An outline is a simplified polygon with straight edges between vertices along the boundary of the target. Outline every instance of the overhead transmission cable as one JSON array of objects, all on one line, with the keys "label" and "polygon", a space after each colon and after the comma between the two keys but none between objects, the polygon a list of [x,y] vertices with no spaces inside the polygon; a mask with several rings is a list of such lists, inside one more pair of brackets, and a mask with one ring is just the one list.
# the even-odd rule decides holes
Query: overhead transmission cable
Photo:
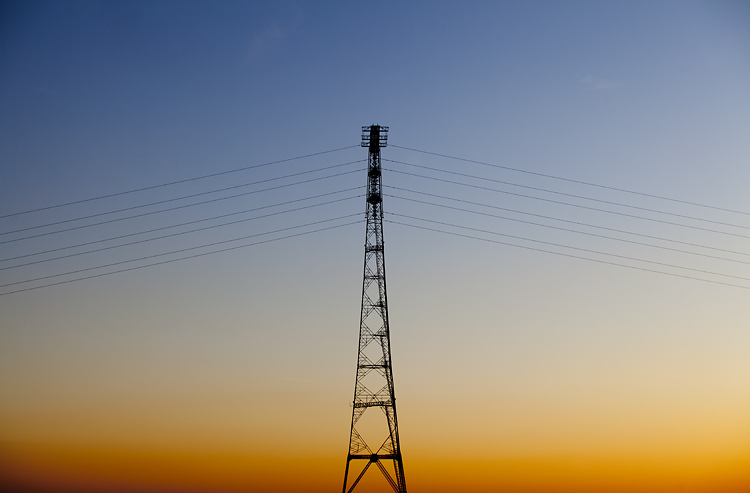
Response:
[{"label": "overhead transmission cable", "polygon": [[440,204],[388,194],[388,196],[394,198],[453,210],[511,221],[547,228],[606,239],[660,249],[698,256],[750,265],[750,262],[684,250],[658,245],[593,233],[555,226],[514,218],[478,211]]},{"label": "overhead transmission cable", "polygon": [[636,236],[701,248],[739,255],[750,256],[750,253],[742,252],[673,239],[629,231],[577,221],[565,219],[534,213],[488,204],[460,199],[437,194],[413,190],[389,185],[388,188],[401,191],[468,204],[530,216],[583,226]]},{"label": "overhead transmission cable", "polygon": [[528,238],[476,228],[416,217],[390,212],[391,215],[453,227],[463,229],[526,241],[564,248],[618,258],[628,260],[653,264],[661,266],[674,268],[735,279],[750,281],[749,278],[699,269],[660,262],[622,255],[604,252],[552,242]]},{"label": "overhead transmission cable", "polygon": [[[276,233],[302,227],[329,222],[361,215],[363,213],[355,213],[328,219],[307,223],[302,225],[289,227],[267,232],[254,234],[200,245],[136,258],[132,259],[104,264],[92,267],[88,267],[62,273],[47,275],[25,280],[2,284],[0,288],[2,288],[70,275],[130,263],[156,258],[219,245],[248,239],[259,236]],[[1,293],[5,295],[11,293]]]},{"label": "overhead transmission cable", "polygon": [[23,211],[8,214],[0,215],[0,219],[10,217],[57,208],[114,197],[144,191],[195,181],[209,178],[258,168],[307,158],[354,148],[360,147],[358,144],[344,147],[289,158],[218,172],[185,179],[178,180],[109,194],[64,203]]},{"label": "overhead transmission cable", "polygon": [[0,236],[32,230],[68,223],[76,221],[109,215],[128,211],[197,197],[226,191],[284,179],[350,165],[367,161],[361,159],[348,162],[300,172],[272,178],[230,186],[202,192],[195,193],[134,206],[127,207],[105,212],[76,217],[71,219],[61,220],[41,225],[33,226],[0,233]]},{"label": "overhead transmission cable", "polygon": [[476,240],[513,247],[550,254],[604,264],[671,276],[738,288],[750,290],[750,287],[746,286],[685,275],[636,266],[571,254],[511,243],[460,233],[442,230],[440,229],[417,225],[386,219],[386,222],[419,229]]},{"label": "overhead transmission cable", "polygon": [[573,179],[537,172],[496,164],[438,153],[407,147],[396,145],[389,143],[390,147],[398,148],[415,152],[482,165],[537,176],[573,183],[615,191],[683,204],[750,216],[750,212],[742,211],[689,201],[626,189]]},{"label": "overhead transmission cable", "polygon": [[750,238],[750,236],[705,228],[697,226],[682,224],[669,221],[630,214],[587,206],[522,194],[475,185],[412,173],[391,169],[386,171],[447,183],[499,193],[527,198],[534,200],[542,201],[584,209],[627,217],[676,226],[732,236],[746,238]]},{"label": "overhead transmission cable", "polygon": [[[359,214],[353,214],[311,223],[58,274],[41,277],[0,285],[0,288],[55,278],[170,255],[182,253],[194,250],[351,217]],[[746,215],[749,213],[420,150],[401,146],[392,145],[392,147],[564,181],[701,207]],[[742,280],[750,280],[747,278],[620,255],[527,238],[400,214],[388,213],[414,220],[430,222],[441,225],[502,236],[601,255]],[[0,218],[15,216],[139,192],[357,147],[357,145],[25,211],[0,216]],[[389,220],[391,223],[437,232],[606,264],[729,286],[750,289],[743,286],[483,238],[459,233]],[[114,274],[246,247],[345,226],[355,224],[362,221],[353,222],[203,253],[1,293],[0,296]],[[537,200],[705,231],[739,237],[750,238],[748,236],[526,195],[396,170],[389,170],[397,173]],[[713,223],[727,226],[749,229],[748,227],[539,188],[398,161],[384,159],[396,163],[461,176],[473,179],[486,180],[511,186],[520,187],[539,191],[605,203],[616,206],[629,207],[646,211]],[[137,215],[0,242],[0,244],[43,236],[204,204],[352,173],[360,170],[346,172],[298,182]],[[53,223],[0,234],[1,235],[35,229],[232,189],[299,175],[360,162],[364,160],[355,161],[252,183],[233,186],[153,203]],[[400,189],[407,192],[422,193],[450,200],[455,200],[476,205],[491,207],[524,214],[661,240],[723,251],[747,256],[748,254],[482,204],[407,189]],[[719,257],[535,223],[438,204],[394,196],[404,200],[413,200],[427,205],[452,208],[461,211],[500,218],[582,234],[586,234],[614,240],[624,241],[646,246],[665,248],[683,253],[701,255],[717,259],[748,263]],[[64,247],[34,254],[21,255],[10,259],[5,259],[0,262],[151,232],[242,213],[238,212],[201,220],[191,221],[180,225],[167,226],[147,231],[94,241],[69,247]],[[6,269],[28,265],[32,263],[38,263],[219,227],[223,225],[213,225],[191,231],[182,232],[25,264],[8,267]],[[291,212],[302,208],[293,209],[289,211],[281,211],[256,218]],[[251,220],[252,218],[234,221],[224,225]],[[324,203],[318,206],[347,199],[341,199]],[[307,199],[300,199],[288,203]],[[273,207],[272,205],[261,208]],[[398,190],[398,187],[390,187]]]},{"label": "overhead transmission cable", "polygon": [[253,208],[214,216],[146,230],[137,232],[114,236],[57,248],[0,259],[0,263],[35,256],[101,243],[170,229],[203,222],[234,216],[266,209],[314,199],[346,192],[363,189],[365,186],[360,186],[316,195]]},{"label": "overhead transmission cable", "polygon": [[569,197],[601,203],[666,215],[727,226],[745,229],[750,229],[750,227],[687,215],[633,205],[590,197],[537,187],[484,177],[458,172],[440,169],[432,167],[388,159],[383,158],[382,160],[408,166],[449,174],[506,185],[521,188]]},{"label": "overhead transmission cable", "polygon": [[308,179],[288,184],[280,185],[263,189],[250,191],[232,195],[174,207],[118,218],[58,230],[9,240],[1,241],[0,245],[3,244],[51,235],[91,227],[157,214],[221,201],[239,197],[288,187],[336,177],[362,171],[361,169],[357,169],[326,176]]},{"label": "overhead transmission cable", "polygon": [[91,250],[53,257],[0,268],[0,271],[8,270],[42,263],[94,253],[158,240],[207,230],[274,216],[302,210],[308,210],[315,207],[336,203],[361,197],[361,194],[356,196],[332,200],[316,204],[303,206],[287,210],[279,211],[258,216],[236,220],[224,223],[202,227],[190,230],[173,233],[129,242],[121,244],[98,248]]},{"label": "overhead transmission cable", "polygon": [[[90,275],[83,277],[54,282],[36,286],[18,289],[11,291],[0,293],[0,296],[4,296],[48,287],[76,282],[84,280],[102,277],[125,272],[196,258],[258,245],[324,231],[361,223],[361,220],[351,222],[288,235],[280,237],[263,240],[248,244],[229,247],[213,251],[200,253],[174,259],[170,259],[137,266],[130,267],[108,272]],[[294,228],[309,226],[316,223],[310,223],[305,225],[297,226]],[[284,228],[275,232],[278,232],[293,228]],[[258,234],[260,235],[274,233],[272,232]]]}]

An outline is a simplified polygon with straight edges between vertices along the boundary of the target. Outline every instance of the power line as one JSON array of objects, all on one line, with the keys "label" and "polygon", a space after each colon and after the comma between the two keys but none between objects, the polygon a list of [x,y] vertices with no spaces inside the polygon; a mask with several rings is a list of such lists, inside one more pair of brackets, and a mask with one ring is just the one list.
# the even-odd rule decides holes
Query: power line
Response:
[{"label": "power line", "polygon": [[473,205],[511,212],[519,214],[573,224],[620,233],[663,241],[701,248],[739,255],[750,256],[750,253],[740,252],[726,249],[666,238],[658,236],[639,233],[608,227],[582,222],[558,218],[550,216],[513,209],[487,204],[449,197],[441,195],[392,186],[389,186],[389,188],[406,192],[438,198]]},{"label": "power line", "polygon": [[389,194],[388,196],[393,198],[415,202],[433,206],[441,207],[453,210],[511,221],[564,231],[601,238],[644,246],[704,257],[750,265],[750,262],[733,259],[695,252],[630,240],[592,233],[566,228],[513,218],[477,211],[423,201]]},{"label": "power line", "polygon": [[304,198],[291,200],[278,203],[219,215],[201,219],[151,229],[122,235],[115,236],[57,248],[1,259],[0,262],[5,262],[70,249],[135,236],[151,233],[174,228],[207,221],[224,218],[270,208],[277,207],[294,203],[337,194],[365,188],[361,186],[326,193]]},{"label": "power line", "polygon": [[693,280],[750,290],[750,287],[690,276],[641,267],[624,264],[581,256],[548,250],[489,239],[480,237],[421,226],[391,220],[387,220],[388,223],[394,224],[461,237],[471,239],[508,246],[534,251],[583,260],[626,268]]},{"label": "power line", "polygon": [[98,200],[154,189],[219,176],[238,172],[301,159],[336,152],[343,150],[359,147],[359,145],[353,145],[344,147],[275,161],[214,173],[186,179],[178,180],[150,186],[83,199],[19,212],[4,215],[0,215],[0,219],[10,217],[63,207]]},{"label": "power line", "polygon": [[530,186],[484,177],[458,172],[438,169],[427,166],[387,159],[382,160],[413,167],[455,175],[480,180],[492,182],[506,185],[569,197],[623,207],[655,213],[699,221],[744,229],[750,229],[750,227],[687,215],[632,205],[611,201],[599,199],[537,187]]},{"label": "power line", "polygon": [[[3,293],[0,294],[2,296],[39,289],[47,287],[76,282],[88,279],[96,278],[141,269],[171,263],[224,252],[272,242],[319,232],[361,223],[361,220],[351,222],[289,235],[281,237],[264,240],[248,244],[230,247],[214,251],[201,253],[175,259],[171,259],[138,266],[131,267],[109,272],[91,275],[79,278],[44,284],[39,286],[29,287]],[[297,227],[307,226],[313,223]]]},{"label": "power line", "polygon": [[395,213],[389,213],[391,215],[448,226],[500,236],[553,246],[613,257],[640,262],[648,263],[668,267],[687,270],[712,275],[750,281],[750,278],[720,273],[687,267],[621,255],[603,252],[551,242],[550,242],[501,233],[465,226],[421,218]]},{"label": "power line", "polygon": [[296,185],[304,184],[345,175],[361,171],[360,169],[335,174],[296,182],[264,189],[251,191],[242,193],[179,206],[114,219],[48,232],[0,242],[2,244],[31,239],[59,233],[82,229],[145,216],[162,213],[215,202],[221,201],[257,193],[269,191]]},{"label": "power line", "polygon": [[360,197],[363,195],[333,200],[325,202],[267,214],[228,222],[165,235],[159,236],[101,248],[39,260],[2,268],[0,268],[0,271],[7,270],[68,258],[124,247],[192,233],[231,225],[274,216],[325,205],[336,203]]},{"label": "power line", "polygon": [[731,236],[746,238],[750,238],[750,236],[716,230],[689,225],[658,219],[635,215],[614,211],[560,201],[538,197],[485,187],[458,182],[439,178],[416,174],[398,170],[388,169],[388,171],[431,180],[458,185],[510,195],[569,206],[578,208],[633,218],[677,226]]},{"label": "power line", "polygon": [[61,224],[113,214],[162,204],[206,195],[231,190],[260,184],[326,170],[358,163],[366,161],[364,160],[357,160],[349,162],[291,174],[257,181],[243,184],[235,185],[207,191],[195,193],[149,203],[119,209],[75,218],[57,221],[45,224],[0,233],[0,236],[53,226]]},{"label": "power line", "polygon": [[446,158],[488,166],[507,170],[522,173],[573,183],[605,189],[626,193],[647,197],[684,204],[739,214],[746,215],[750,215],[750,212],[742,211],[688,201],[626,189],[609,186],[547,174],[525,170],[517,168],[447,155],[433,152],[427,151],[391,144],[388,144],[393,147]]},{"label": "power line", "polygon": [[259,233],[231,239],[219,241],[197,246],[180,249],[162,253],[150,255],[128,260],[109,263],[97,266],[84,268],[62,273],[54,274],[0,285],[1,288],[64,276],[130,263],[168,255],[171,255],[208,247],[244,240],[263,235],[276,233],[293,229],[347,218],[360,215],[362,213],[356,213],[329,219],[313,222],[302,225],[289,227],[263,233]]}]

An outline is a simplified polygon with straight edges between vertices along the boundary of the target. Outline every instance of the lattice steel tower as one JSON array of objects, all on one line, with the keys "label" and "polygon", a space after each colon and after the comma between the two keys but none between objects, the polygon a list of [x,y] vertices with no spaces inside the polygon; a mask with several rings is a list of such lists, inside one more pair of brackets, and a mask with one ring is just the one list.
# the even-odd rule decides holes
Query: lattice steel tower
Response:
[{"label": "lattice steel tower", "polygon": [[[368,160],[368,173],[365,254],[358,355],[349,448],[344,479],[343,493],[352,492],[372,464],[376,465],[396,493],[407,493],[398,430],[395,397],[392,372],[384,254],[380,148],[386,146],[388,127],[373,125],[362,128],[362,147],[369,147]],[[358,460],[367,461],[355,480],[348,485],[351,462]],[[376,407],[380,412],[370,412],[366,417],[366,411]]]}]

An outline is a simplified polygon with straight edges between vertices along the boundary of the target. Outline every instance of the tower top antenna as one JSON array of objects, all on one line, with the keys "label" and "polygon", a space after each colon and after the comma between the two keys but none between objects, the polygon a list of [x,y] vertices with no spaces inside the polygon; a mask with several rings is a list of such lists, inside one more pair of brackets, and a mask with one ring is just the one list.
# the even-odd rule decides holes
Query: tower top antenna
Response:
[{"label": "tower top antenna", "polygon": [[362,138],[361,147],[368,147],[371,152],[377,152],[380,147],[387,147],[387,136],[389,127],[377,125],[362,126]]}]

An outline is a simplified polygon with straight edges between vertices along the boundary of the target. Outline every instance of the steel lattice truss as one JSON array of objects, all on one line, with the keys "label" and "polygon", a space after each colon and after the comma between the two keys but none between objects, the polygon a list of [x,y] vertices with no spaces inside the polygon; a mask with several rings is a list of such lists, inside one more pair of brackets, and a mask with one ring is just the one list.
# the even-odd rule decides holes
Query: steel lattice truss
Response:
[{"label": "steel lattice truss", "polygon": [[[383,234],[383,222],[380,148],[386,145],[388,127],[373,126],[363,127],[362,146],[369,148],[365,254],[358,355],[350,440],[343,489],[344,493],[352,492],[372,464],[376,464],[396,493],[407,493],[399,440],[392,372],[386,286]],[[355,479],[348,485],[350,463],[354,460],[367,460],[366,464]],[[362,418],[372,407],[377,409],[379,423],[371,421],[364,425]],[[382,461],[392,461],[392,472]]]}]

